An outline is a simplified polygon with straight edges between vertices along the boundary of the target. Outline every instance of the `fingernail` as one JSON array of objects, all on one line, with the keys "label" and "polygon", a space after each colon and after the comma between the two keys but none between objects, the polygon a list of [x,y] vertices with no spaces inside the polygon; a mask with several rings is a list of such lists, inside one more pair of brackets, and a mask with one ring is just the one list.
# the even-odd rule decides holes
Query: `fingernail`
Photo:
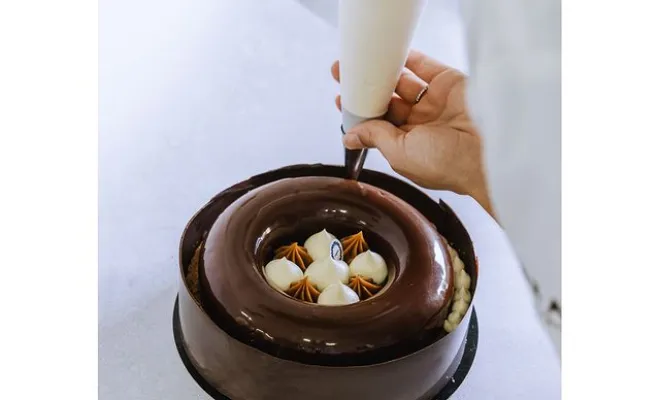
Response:
[{"label": "fingernail", "polygon": [[349,131],[349,132],[344,135],[343,140],[344,146],[349,149],[353,150],[362,148],[363,146],[360,140],[358,135]]}]

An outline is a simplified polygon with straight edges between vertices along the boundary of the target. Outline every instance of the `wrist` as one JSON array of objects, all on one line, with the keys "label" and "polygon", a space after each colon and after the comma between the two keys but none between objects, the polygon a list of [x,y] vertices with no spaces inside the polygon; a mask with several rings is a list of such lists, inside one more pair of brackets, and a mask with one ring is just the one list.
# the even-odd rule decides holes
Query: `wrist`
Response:
[{"label": "wrist", "polygon": [[463,193],[471,197],[490,215],[495,219],[497,219],[495,213],[492,201],[490,196],[490,192],[485,175],[481,170],[478,175],[466,185],[466,189]]},{"label": "wrist", "polygon": [[475,191],[467,194],[471,197],[494,219],[497,220],[492,202],[489,193],[487,189],[483,190]]}]

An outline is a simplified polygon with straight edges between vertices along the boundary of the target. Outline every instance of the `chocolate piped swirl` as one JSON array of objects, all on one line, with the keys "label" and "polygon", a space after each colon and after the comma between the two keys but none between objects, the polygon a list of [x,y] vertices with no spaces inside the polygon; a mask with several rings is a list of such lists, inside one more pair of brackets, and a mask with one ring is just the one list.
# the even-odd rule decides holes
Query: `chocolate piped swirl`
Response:
[{"label": "chocolate piped swirl", "polygon": [[[208,233],[200,262],[200,292],[203,306],[218,325],[233,337],[251,346],[278,357],[316,365],[361,365],[390,360],[420,349],[439,338],[453,292],[453,277],[445,242],[434,226],[416,209],[392,194],[368,184],[331,177],[300,177],[279,180],[254,189],[241,196],[222,212]],[[328,307],[301,302],[271,288],[264,280],[262,269],[277,247],[292,240],[299,240],[323,228],[340,235],[363,231],[369,244],[384,257],[392,273],[384,291],[379,295],[361,302],[341,307]]]}]

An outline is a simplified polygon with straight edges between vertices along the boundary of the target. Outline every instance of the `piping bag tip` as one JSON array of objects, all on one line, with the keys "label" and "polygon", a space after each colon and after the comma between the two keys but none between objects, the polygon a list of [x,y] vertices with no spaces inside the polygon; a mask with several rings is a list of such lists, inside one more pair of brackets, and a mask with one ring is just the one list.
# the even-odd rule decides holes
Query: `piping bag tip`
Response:
[{"label": "piping bag tip", "polygon": [[357,180],[363,168],[366,158],[368,150],[367,149],[353,150],[345,149],[345,165],[348,179]]},{"label": "piping bag tip", "polygon": [[[357,180],[363,168],[366,158],[369,149],[350,150],[345,148],[345,160],[344,162],[347,174],[347,178],[353,180]],[[341,128],[342,134],[346,134],[342,124]]]}]

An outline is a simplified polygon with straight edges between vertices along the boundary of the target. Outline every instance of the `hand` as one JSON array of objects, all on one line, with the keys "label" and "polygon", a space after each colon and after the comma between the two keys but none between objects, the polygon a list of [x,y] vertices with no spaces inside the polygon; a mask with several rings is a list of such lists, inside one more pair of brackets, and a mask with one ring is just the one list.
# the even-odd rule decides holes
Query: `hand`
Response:
[{"label": "hand", "polygon": [[[362,123],[347,132],[343,139],[345,147],[349,149],[377,148],[389,162],[393,170],[425,188],[451,191],[473,197],[488,213],[493,214],[483,169],[481,139],[466,110],[465,97],[465,76],[457,70],[448,67],[419,52],[411,51],[384,120],[373,120]],[[336,61],[332,66],[332,75],[339,82],[339,65]],[[428,85],[428,92],[415,104],[416,97]],[[341,110],[341,98],[337,95],[336,104]]]}]

